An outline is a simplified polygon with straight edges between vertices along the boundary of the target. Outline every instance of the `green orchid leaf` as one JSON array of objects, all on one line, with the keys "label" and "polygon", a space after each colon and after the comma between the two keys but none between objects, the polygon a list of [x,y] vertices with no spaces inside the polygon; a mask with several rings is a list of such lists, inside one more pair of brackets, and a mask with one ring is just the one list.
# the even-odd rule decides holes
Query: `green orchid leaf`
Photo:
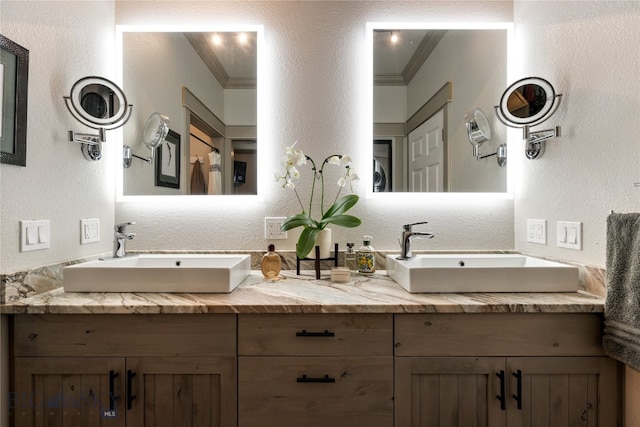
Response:
[{"label": "green orchid leaf", "polygon": [[328,223],[334,224],[340,226],[349,228],[353,228],[361,225],[361,220],[355,216],[349,215],[336,215],[322,220],[318,223],[321,225]]},{"label": "green orchid leaf", "polygon": [[298,227],[307,227],[312,226],[310,227],[316,226],[316,222],[312,219],[306,214],[300,214],[292,215],[284,220],[281,226],[281,230],[286,231]]},{"label": "green orchid leaf", "polygon": [[300,236],[296,245],[296,253],[299,258],[306,258],[313,248],[316,242],[317,236],[321,229],[309,227],[305,227]]},{"label": "green orchid leaf", "polygon": [[359,201],[359,196],[353,194],[349,194],[351,195],[346,195],[338,199],[325,213],[323,217],[323,220],[327,218],[343,214],[355,205]]}]

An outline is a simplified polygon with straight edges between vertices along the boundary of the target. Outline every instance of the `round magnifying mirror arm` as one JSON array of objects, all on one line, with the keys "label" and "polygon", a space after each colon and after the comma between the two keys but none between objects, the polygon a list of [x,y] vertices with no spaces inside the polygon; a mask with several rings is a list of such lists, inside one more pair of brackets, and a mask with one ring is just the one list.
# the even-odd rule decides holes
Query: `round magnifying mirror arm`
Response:
[{"label": "round magnifying mirror arm", "polygon": [[152,163],[153,159],[153,156],[147,157],[142,157],[137,155],[133,153],[133,151],[130,146],[124,144],[123,149],[123,164],[124,168],[128,168],[131,166],[133,157],[143,161],[147,163]]}]

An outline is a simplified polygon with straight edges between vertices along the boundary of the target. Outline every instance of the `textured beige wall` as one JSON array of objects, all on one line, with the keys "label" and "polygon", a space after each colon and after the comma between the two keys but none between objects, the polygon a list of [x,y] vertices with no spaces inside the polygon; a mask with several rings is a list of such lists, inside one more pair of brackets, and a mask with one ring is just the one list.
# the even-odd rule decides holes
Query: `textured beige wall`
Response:
[{"label": "textured beige wall", "polygon": [[[74,120],[64,105],[63,95],[68,95],[74,82],[82,77],[96,75],[113,79],[114,9],[112,1],[4,1],[0,2],[0,26],[2,34],[28,49],[30,54],[28,90],[27,167],[0,164],[0,273],[9,273],[111,250],[114,212],[114,154],[108,149],[100,162],[86,162],[80,150],[80,144],[68,142],[67,131],[86,132],[90,130]],[[19,220],[49,219],[51,230],[51,249],[19,253]],[[101,218],[101,242],[80,246],[80,218]],[[107,139],[113,147],[113,134],[107,131]]]},{"label": "textured beige wall", "polygon": [[[509,151],[510,166],[516,164],[517,176],[515,192],[515,250],[605,267],[606,218],[610,211],[629,212],[640,210],[640,188],[634,188],[632,183],[640,181],[640,145],[637,140],[640,129],[640,99],[630,88],[640,87],[640,26],[640,3],[636,1],[515,1],[515,28],[522,52],[523,76],[536,75],[549,79],[564,96],[557,114],[545,124],[551,126],[562,125],[562,137],[548,142],[546,152],[540,160],[526,161],[522,152]],[[583,222],[583,251],[556,248],[556,224],[558,220]],[[547,219],[547,246],[526,243],[526,218]]]}]

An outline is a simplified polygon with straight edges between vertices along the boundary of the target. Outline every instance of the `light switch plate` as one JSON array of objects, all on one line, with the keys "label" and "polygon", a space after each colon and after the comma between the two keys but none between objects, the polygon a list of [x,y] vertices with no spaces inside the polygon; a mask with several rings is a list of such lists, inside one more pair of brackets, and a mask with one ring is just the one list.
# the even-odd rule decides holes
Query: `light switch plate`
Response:
[{"label": "light switch plate", "polygon": [[50,224],[49,220],[22,220],[20,223],[20,252],[24,252],[37,250],[48,249],[50,246]]},{"label": "light switch plate", "polygon": [[582,250],[582,222],[557,221],[557,246],[577,250]]}]

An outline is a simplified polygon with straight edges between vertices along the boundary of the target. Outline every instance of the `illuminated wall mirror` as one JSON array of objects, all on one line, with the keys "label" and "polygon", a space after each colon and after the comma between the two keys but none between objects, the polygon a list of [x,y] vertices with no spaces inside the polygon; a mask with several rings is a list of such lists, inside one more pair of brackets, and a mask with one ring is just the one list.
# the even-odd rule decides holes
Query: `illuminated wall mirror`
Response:
[{"label": "illuminated wall mirror", "polygon": [[[450,25],[370,23],[368,37],[372,46],[373,118],[373,175],[372,192],[504,193],[508,191],[508,167],[501,168],[496,166],[495,158],[478,160],[471,156],[464,114],[477,108],[490,111],[502,92],[507,78],[507,55],[511,24]],[[501,143],[506,142],[506,127],[492,115],[490,119],[493,137],[486,144],[485,152],[495,152]],[[380,158],[381,147],[391,147],[383,162]],[[384,176],[385,186],[380,184]]]},{"label": "illuminated wall mirror", "polygon": [[122,195],[127,196],[154,195],[254,195],[258,193],[257,165],[258,153],[258,46],[262,31],[262,26],[200,28],[155,26],[117,26],[118,42],[122,52],[122,84],[129,97],[136,100],[136,108],[127,128],[123,132],[123,145],[129,145],[136,152],[144,150],[141,135],[146,118],[153,112],[159,111],[170,118],[171,130],[180,135],[179,188],[159,187],[154,179],[154,165],[136,161],[130,168],[122,168]]}]

